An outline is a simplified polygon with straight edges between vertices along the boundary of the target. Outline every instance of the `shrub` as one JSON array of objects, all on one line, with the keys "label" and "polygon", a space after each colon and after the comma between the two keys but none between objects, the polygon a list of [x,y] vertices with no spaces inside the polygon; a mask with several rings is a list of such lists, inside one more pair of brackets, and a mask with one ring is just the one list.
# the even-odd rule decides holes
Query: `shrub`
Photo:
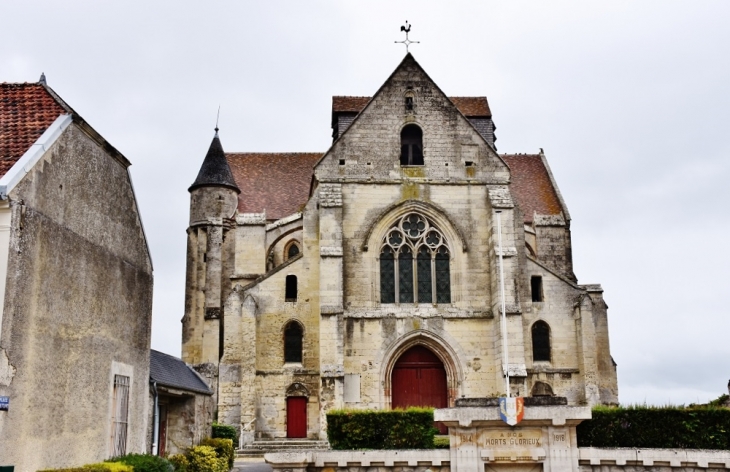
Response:
[{"label": "shrub", "polygon": [[38,472],[133,472],[133,467],[119,462],[105,462],[101,463],[88,464],[81,467],[53,469],[47,469]]},{"label": "shrub", "polygon": [[235,451],[233,446],[233,442],[231,439],[215,438],[208,438],[201,441],[200,445],[205,446],[210,446],[214,448],[218,457],[227,459],[228,469],[233,467],[235,456]]},{"label": "shrub", "polygon": [[132,466],[121,462],[104,462],[102,463],[90,464],[83,467],[87,472],[133,472],[134,470]]},{"label": "shrub", "polygon": [[47,469],[43,469],[36,472],[89,472],[89,470],[84,467],[73,467],[69,468]]},{"label": "shrub", "polygon": [[231,439],[234,444],[238,444],[238,434],[236,428],[232,426],[218,423],[213,423],[212,428],[212,438]]},{"label": "shrub", "polygon": [[437,431],[433,426],[433,408],[415,408],[411,407],[405,410],[376,411],[370,410],[332,410],[327,415],[327,432],[330,445],[334,449],[432,449],[434,442],[434,436]]},{"label": "shrub", "polygon": [[225,472],[229,471],[227,458],[218,456],[214,447],[202,445],[191,448],[186,455],[189,462],[188,472]]},{"label": "shrub", "polygon": [[618,408],[597,407],[592,410],[592,419],[582,422],[577,428],[578,447],[599,447],[666,448],[716,449],[726,450],[730,448],[730,409],[725,408],[701,407],[690,408],[682,407],[659,407],[634,406]]},{"label": "shrub", "polygon": [[174,472],[174,469],[171,463],[167,460],[165,458],[148,454],[127,454],[127,455],[114,458],[108,460],[105,462],[121,462],[133,467],[134,472]]},{"label": "shrub", "polygon": [[185,454],[176,454],[169,457],[168,458],[174,468],[175,472],[190,472],[190,462]]},{"label": "shrub", "polygon": [[433,447],[436,449],[449,449],[450,447],[450,440],[448,436],[438,436],[434,437]]}]

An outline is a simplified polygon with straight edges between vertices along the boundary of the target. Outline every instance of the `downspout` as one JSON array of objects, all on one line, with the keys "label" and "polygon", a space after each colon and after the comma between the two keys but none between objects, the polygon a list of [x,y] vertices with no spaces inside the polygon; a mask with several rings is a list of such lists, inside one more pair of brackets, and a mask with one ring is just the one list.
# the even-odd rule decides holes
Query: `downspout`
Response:
[{"label": "downspout", "polygon": [[152,450],[152,455],[156,456],[158,455],[159,425],[159,412],[158,397],[157,382],[152,380],[151,380],[153,395],[153,427]]}]

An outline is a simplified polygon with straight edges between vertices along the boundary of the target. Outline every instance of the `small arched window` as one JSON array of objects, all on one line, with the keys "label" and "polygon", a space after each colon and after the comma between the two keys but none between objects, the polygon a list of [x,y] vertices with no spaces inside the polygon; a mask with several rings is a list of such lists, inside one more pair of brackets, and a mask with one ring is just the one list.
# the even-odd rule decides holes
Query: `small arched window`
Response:
[{"label": "small arched window", "polygon": [[298,290],[297,285],[297,279],[296,275],[287,275],[285,282],[285,301],[290,302],[295,302],[297,299],[297,294]]},{"label": "small arched window", "polygon": [[300,253],[300,249],[298,243],[294,241],[291,241],[287,247],[286,252],[286,260],[288,260],[296,256]]},{"label": "small arched window", "polygon": [[302,363],[303,328],[297,321],[290,321],[286,326],[284,332],[284,359],[285,363]]},{"label": "small arched window", "polygon": [[401,134],[401,151],[400,164],[403,166],[420,166],[424,165],[423,148],[422,138],[423,138],[422,130],[417,125],[409,124],[402,129]]},{"label": "small arched window", "polygon": [[550,385],[544,382],[537,381],[534,385],[531,392],[531,396],[535,397],[538,396],[553,396],[554,394],[552,389]]},{"label": "small arched window", "polygon": [[538,321],[533,324],[531,331],[532,337],[533,361],[551,361],[550,329],[549,326],[545,321]]}]

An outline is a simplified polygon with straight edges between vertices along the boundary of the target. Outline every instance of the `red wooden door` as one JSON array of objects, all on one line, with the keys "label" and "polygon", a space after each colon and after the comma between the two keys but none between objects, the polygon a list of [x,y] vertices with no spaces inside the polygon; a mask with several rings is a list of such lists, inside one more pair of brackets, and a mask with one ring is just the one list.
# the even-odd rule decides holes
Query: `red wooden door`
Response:
[{"label": "red wooden door", "polygon": [[159,413],[158,448],[158,456],[165,456],[166,452],[167,430],[167,405],[159,405]]},{"label": "red wooden door", "polygon": [[[405,408],[409,406],[427,406],[437,408],[444,408],[448,406],[448,400],[446,374],[443,364],[435,354],[423,346],[416,346],[403,353],[394,366],[391,380],[392,408]],[[442,434],[446,434],[446,429],[442,424],[436,424]]]},{"label": "red wooden door", "polygon": [[287,397],[287,438],[306,438],[307,434],[307,397]]}]

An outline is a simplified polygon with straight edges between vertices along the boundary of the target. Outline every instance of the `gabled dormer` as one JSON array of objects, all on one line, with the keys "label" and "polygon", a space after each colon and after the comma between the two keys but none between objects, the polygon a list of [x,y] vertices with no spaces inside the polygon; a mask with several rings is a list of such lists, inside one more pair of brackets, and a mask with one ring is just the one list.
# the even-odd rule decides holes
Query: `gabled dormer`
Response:
[{"label": "gabled dormer", "polygon": [[489,183],[508,183],[510,171],[494,149],[494,126],[486,97],[447,97],[431,79],[411,54],[407,55],[373,97],[334,97],[332,114],[333,146],[315,166],[315,175],[318,180],[350,180],[389,181],[410,178],[449,182],[462,181]]}]

